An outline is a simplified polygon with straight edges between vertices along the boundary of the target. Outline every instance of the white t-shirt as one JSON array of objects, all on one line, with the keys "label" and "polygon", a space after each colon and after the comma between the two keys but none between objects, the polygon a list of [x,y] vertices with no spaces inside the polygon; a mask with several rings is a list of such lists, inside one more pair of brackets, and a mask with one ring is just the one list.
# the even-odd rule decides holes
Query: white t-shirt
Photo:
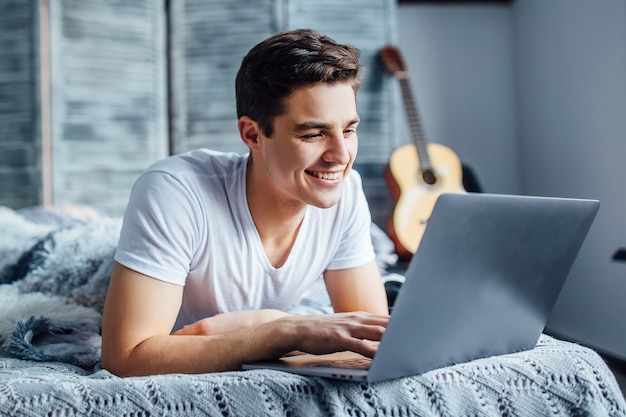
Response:
[{"label": "white t-shirt", "polygon": [[115,256],[116,261],[140,273],[171,283],[185,286],[182,306],[174,330],[203,318],[224,312],[267,308],[284,310],[294,303],[324,271],[357,267],[372,261],[375,257],[370,234],[371,217],[358,173],[352,170],[344,181],[341,198],[335,206],[325,209],[308,206],[295,242],[285,263],[279,268],[274,268],[267,258],[249,210],[246,195],[246,172],[248,156],[201,149],[170,157],[156,163],[140,176],[133,188],[125,215],[120,241]]}]

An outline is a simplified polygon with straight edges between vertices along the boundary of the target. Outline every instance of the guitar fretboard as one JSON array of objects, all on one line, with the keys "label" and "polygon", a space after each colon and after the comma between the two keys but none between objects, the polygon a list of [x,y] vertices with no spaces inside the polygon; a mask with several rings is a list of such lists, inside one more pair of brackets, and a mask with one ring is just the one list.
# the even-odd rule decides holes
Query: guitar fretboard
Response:
[{"label": "guitar fretboard", "polygon": [[413,138],[417,151],[421,171],[432,171],[432,165],[428,154],[427,147],[423,126],[419,117],[416,104],[412,94],[410,84],[408,78],[405,76],[399,78],[403,99],[407,114]]}]

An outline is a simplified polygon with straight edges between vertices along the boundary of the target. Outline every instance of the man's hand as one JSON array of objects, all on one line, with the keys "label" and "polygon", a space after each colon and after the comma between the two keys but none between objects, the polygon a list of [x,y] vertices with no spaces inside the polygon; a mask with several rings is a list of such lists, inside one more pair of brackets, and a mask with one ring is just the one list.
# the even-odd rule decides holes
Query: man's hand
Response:
[{"label": "man's hand", "polygon": [[349,350],[369,357],[373,357],[383,334],[389,319],[389,315],[385,315],[360,312],[350,312],[325,315],[301,316],[291,316],[274,321],[269,324],[279,326],[286,340],[287,344],[300,351],[315,354],[323,354]]}]

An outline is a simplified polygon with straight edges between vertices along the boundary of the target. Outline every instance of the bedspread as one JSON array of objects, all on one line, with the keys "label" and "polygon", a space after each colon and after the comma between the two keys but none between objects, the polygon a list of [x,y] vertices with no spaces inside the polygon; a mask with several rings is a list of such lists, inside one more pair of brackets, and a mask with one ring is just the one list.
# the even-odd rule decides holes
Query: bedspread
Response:
[{"label": "bedspread", "polygon": [[478,415],[511,416],[625,416],[626,405],[614,377],[598,354],[585,347],[543,335],[534,350],[478,360],[436,370],[417,376],[371,384],[298,376],[277,371],[259,370],[193,375],[161,375],[146,377],[118,378],[103,370],[89,371],[72,365],[55,362],[34,362],[10,358],[0,358],[0,414],[20,416],[64,415],[139,415],[144,416],[181,415],[254,416],[463,416]]}]

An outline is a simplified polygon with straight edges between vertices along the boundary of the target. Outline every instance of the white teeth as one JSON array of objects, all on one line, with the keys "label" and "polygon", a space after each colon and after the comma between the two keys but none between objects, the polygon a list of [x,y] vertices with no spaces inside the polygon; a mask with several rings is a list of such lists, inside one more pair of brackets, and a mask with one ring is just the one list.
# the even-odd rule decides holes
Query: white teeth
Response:
[{"label": "white teeth", "polygon": [[338,172],[320,172],[308,171],[311,175],[315,176],[321,179],[328,180],[336,180],[340,178],[342,173]]}]

